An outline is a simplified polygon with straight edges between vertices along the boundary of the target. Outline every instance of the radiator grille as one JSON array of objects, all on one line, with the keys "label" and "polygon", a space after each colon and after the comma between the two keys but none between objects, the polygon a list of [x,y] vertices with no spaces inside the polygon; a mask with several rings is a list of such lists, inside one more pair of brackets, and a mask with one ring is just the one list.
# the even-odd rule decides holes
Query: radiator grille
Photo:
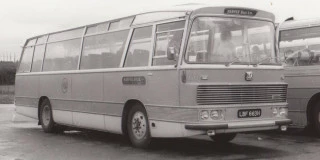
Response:
[{"label": "radiator grille", "polygon": [[282,85],[199,85],[197,89],[197,101],[198,105],[208,105],[229,104],[239,104],[262,103],[271,103],[286,102],[287,89],[287,85],[280,84]]}]

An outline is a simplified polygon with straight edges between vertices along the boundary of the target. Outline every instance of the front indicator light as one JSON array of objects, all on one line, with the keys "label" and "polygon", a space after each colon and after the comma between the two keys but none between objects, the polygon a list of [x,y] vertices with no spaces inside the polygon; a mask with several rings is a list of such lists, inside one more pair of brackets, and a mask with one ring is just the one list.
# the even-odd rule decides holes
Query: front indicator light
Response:
[{"label": "front indicator light", "polygon": [[207,120],[209,117],[209,112],[206,110],[204,110],[200,112],[200,116],[201,120]]},{"label": "front indicator light", "polygon": [[278,116],[278,109],[276,108],[272,108],[273,117],[274,116]]}]

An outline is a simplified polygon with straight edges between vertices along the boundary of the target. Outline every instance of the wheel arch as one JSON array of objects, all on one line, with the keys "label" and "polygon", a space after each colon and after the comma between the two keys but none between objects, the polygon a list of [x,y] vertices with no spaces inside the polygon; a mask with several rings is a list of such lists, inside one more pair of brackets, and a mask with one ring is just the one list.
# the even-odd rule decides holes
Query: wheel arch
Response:
[{"label": "wheel arch", "polygon": [[128,99],[124,105],[124,107],[122,113],[121,128],[123,135],[127,136],[128,134],[127,128],[126,124],[127,126],[128,115],[130,110],[133,105],[138,103],[139,104],[144,108],[147,114],[148,117],[148,114],[144,104],[139,100],[135,99],[130,99],[129,101]]},{"label": "wheel arch", "polygon": [[315,106],[316,108],[315,104],[320,101],[320,92],[315,94],[310,98],[309,102],[308,100],[307,109],[307,116],[306,114],[307,118],[307,124],[308,122],[307,126],[308,125],[312,124],[313,115],[312,112],[314,108]]}]

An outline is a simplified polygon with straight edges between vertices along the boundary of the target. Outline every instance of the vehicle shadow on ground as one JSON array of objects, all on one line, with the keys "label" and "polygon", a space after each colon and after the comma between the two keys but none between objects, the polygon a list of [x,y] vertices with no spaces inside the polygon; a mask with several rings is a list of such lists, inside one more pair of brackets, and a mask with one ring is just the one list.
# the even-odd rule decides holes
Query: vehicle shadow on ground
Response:
[{"label": "vehicle shadow on ground", "polygon": [[[197,158],[212,158],[235,159],[268,159],[279,158],[295,154],[284,149],[264,145],[264,142],[271,143],[268,140],[274,141],[273,144],[285,146],[287,140],[292,144],[297,143],[309,144],[310,143],[318,143],[320,140],[311,132],[307,130],[295,129],[291,129],[287,132],[264,132],[256,133],[252,136],[246,136],[241,134],[233,141],[231,143],[223,144],[214,143],[208,139],[174,138],[168,138],[154,139],[148,149],[140,149],[132,147],[127,139],[120,135],[96,131],[86,130],[71,130],[53,134],[47,134],[42,131],[41,128],[25,128],[17,127],[18,131],[23,133],[27,132],[42,137],[53,137],[57,136],[68,141],[77,142],[83,142],[92,144],[98,147],[110,147],[121,150],[125,150],[127,154],[137,154],[135,153],[154,155],[161,155],[164,159],[168,159],[180,157]],[[259,141],[253,138],[261,136],[263,140]],[[237,138],[241,139],[240,142]]]},{"label": "vehicle shadow on ground", "polygon": [[320,141],[319,137],[316,133],[312,128],[289,128],[288,130],[284,132],[280,131],[269,131],[261,132],[262,135],[266,135],[270,137],[280,138],[289,139],[296,142],[297,143],[304,143]]},{"label": "vehicle shadow on ground", "polygon": [[148,149],[140,149],[132,147],[127,139],[120,135],[102,132],[82,130],[83,131],[68,131],[58,134],[62,136],[66,136],[82,141],[89,141],[93,143],[97,143],[105,145],[110,145],[116,148],[128,148],[136,153],[137,152],[152,154],[163,155],[164,158],[173,158],[182,156],[193,157],[202,158],[200,157],[207,158],[209,157],[214,158],[229,157],[232,159],[242,159],[271,158],[277,158],[288,155],[288,153],[284,151],[264,147],[245,144],[228,143],[226,144],[218,144],[208,140],[197,139],[183,138],[161,138],[153,139],[151,144]]}]

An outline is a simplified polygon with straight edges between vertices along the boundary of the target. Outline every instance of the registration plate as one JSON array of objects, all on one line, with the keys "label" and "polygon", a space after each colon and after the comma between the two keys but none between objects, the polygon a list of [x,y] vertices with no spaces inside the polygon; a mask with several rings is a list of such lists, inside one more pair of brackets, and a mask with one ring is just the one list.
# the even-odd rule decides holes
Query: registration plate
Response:
[{"label": "registration plate", "polygon": [[238,118],[247,118],[256,117],[260,117],[261,115],[261,109],[241,109],[243,110],[238,110]]}]

